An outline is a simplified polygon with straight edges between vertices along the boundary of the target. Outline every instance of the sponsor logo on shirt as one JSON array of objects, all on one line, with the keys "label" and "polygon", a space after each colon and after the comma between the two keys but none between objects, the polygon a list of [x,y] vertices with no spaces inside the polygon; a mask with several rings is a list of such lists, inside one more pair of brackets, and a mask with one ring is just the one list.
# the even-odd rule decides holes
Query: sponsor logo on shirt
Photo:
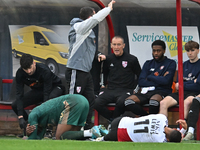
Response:
[{"label": "sponsor logo on shirt", "polygon": [[122,61],[122,65],[125,69],[127,67],[128,63],[127,61]]},{"label": "sponsor logo on shirt", "polygon": [[154,71],[155,69],[156,68],[151,68],[150,71]]},{"label": "sponsor logo on shirt", "polygon": [[111,67],[114,66],[112,62],[110,65]]}]

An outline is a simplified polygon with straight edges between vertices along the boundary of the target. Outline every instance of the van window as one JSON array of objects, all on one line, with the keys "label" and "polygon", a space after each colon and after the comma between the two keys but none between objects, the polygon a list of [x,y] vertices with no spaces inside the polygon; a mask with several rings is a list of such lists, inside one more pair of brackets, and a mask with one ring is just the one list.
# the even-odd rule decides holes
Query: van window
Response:
[{"label": "van window", "polygon": [[46,41],[42,34],[38,32],[34,32],[34,36],[35,44],[40,44],[40,39],[44,39],[45,41],[46,43]]},{"label": "van window", "polygon": [[54,32],[42,31],[43,33],[49,40],[52,44],[65,44],[65,42],[55,33]]}]

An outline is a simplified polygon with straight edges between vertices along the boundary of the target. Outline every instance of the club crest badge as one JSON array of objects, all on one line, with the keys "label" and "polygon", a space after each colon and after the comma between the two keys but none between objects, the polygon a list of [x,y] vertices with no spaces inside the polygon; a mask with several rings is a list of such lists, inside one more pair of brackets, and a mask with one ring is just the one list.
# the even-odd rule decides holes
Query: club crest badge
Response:
[{"label": "club crest badge", "polygon": [[192,75],[192,73],[190,73],[189,72],[188,77],[191,77]]},{"label": "club crest badge", "polygon": [[104,93],[104,91],[102,91],[98,94],[100,95]]},{"label": "club crest badge", "polygon": [[81,89],[81,87],[76,87],[77,94],[78,93],[80,93]]},{"label": "club crest badge", "polygon": [[127,61],[122,61],[122,65],[125,69],[127,67],[128,63]]},{"label": "club crest badge", "polygon": [[165,67],[163,66],[161,66],[160,69],[161,70]]}]

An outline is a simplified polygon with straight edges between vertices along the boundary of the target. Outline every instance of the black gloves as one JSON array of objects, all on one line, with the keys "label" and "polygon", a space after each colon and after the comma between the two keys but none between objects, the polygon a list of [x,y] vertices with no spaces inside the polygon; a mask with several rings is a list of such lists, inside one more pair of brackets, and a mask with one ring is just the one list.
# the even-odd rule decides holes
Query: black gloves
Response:
[{"label": "black gloves", "polygon": [[25,128],[26,123],[24,119],[25,118],[20,118],[19,121],[19,125],[21,129],[25,129],[26,127]]}]

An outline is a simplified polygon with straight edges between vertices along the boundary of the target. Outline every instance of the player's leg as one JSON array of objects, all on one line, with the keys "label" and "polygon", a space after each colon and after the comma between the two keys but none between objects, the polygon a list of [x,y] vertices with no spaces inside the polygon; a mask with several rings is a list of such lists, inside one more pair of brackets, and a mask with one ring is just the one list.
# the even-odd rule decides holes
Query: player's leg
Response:
[{"label": "player's leg", "polygon": [[102,61],[100,62],[99,63],[98,59],[94,59],[92,65],[92,70],[91,68],[90,72],[92,76],[94,88],[94,91],[95,97],[99,97],[98,96],[100,89],[100,82],[101,82],[100,78],[101,70],[101,66],[103,62]]},{"label": "player's leg", "polygon": [[102,115],[102,116],[110,121],[112,121],[113,113],[109,110],[108,110],[106,106],[107,106],[107,104],[115,102],[115,90],[104,89],[95,100],[94,109],[97,110],[100,115]]},{"label": "player's leg", "polygon": [[[60,96],[63,95],[64,91],[65,93],[65,89],[62,85],[58,86],[60,85],[55,85],[57,86],[54,86],[49,96],[49,100]],[[47,125],[46,134],[45,132],[44,138],[52,138],[53,136],[53,125],[49,124]]]},{"label": "player's leg", "polygon": [[[89,109],[89,105],[87,100],[83,97],[82,97],[78,103],[70,110],[70,114],[65,112],[63,119],[64,118],[66,118],[68,115],[67,124],[73,124],[70,129],[68,128],[67,130],[66,128],[59,131],[60,133],[60,135],[58,133],[57,138],[57,140],[60,136],[60,139],[65,139],[78,140],[82,140],[86,138],[87,137],[92,137],[94,133],[93,130],[88,130],[80,131],[81,127],[85,125],[84,124],[86,120],[88,113]],[[62,123],[66,122],[64,120],[64,119],[63,120]],[[60,127],[62,126],[60,125],[59,125]],[[59,127],[58,130],[60,130]],[[61,118],[62,120],[62,117]]]},{"label": "player's leg", "polygon": [[[86,80],[85,81],[82,85],[84,85],[84,90],[82,94],[88,101],[89,103],[89,112],[87,116],[86,123],[84,127],[85,130],[89,129],[93,126],[92,123],[92,118],[95,100],[94,89],[93,81],[92,77],[90,73],[85,74],[87,75],[83,75],[86,76]],[[78,77],[81,78],[83,77]]]},{"label": "player's leg", "polygon": [[[60,137],[60,140],[68,139],[69,140],[84,140],[88,137],[84,137],[84,131],[66,131],[68,132],[64,132]],[[92,132],[91,135],[89,137],[93,136],[92,135]]]},{"label": "player's leg", "polygon": [[153,95],[150,99],[149,104],[149,114],[157,114],[159,112],[160,102],[163,98],[162,95],[158,94]]},{"label": "player's leg", "polygon": [[[60,139],[60,138],[62,134],[62,139],[68,138],[69,140],[70,134],[72,132],[66,132],[69,131],[80,131],[81,127],[83,127],[87,117],[89,109],[89,104],[86,98],[80,95],[75,95],[71,95],[69,99],[66,100],[72,103],[66,107],[62,112],[61,115],[58,126],[57,127],[56,135],[56,139]],[[79,135],[78,133],[77,136]]]},{"label": "player's leg", "polygon": [[[134,94],[136,95],[132,95],[127,98],[124,102],[125,108],[126,111],[130,111],[135,114],[138,115],[143,116],[148,115],[148,113],[142,109],[144,108],[141,107],[141,100],[143,100],[145,102],[145,101],[149,101],[141,95],[139,94]],[[144,104],[143,102],[142,105],[143,104]]]},{"label": "player's leg", "polygon": [[[62,124],[58,124],[56,132],[56,138],[57,140],[64,139],[79,140],[85,139],[84,134],[83,130],[82,132],[81,130],[80,132],[81,126],[77,126]],[[92,132],[89,136],[90,137],[92,136]]]},{"label": "player's leg", "polygon": [[188,114],[193,100],[194,98],[194,96],[188,96],[184,101],[184,118],[187,119],[188,118]]},{"label": "player's leg", "polygon": [[66,89],[66,94],[74,94],[74,91],[76,79],[76,71],[72,71],[72,69],[68,68],[66,68],[65,75],[66,83],[65,87],[66,87],[65,91]]},{"label": "player's leg", "polygon": [[73,94],[80,94],[84,96],[85,96],[89,103],[90,107],[90,108],[87,119],[86,124],[87,127],[85,128],[90,128],[91,126],[91,120],[93,111],[94,99],[95,98],[94,94],[94,90],[92,77],[90,73],[87,73],[82,71],[74,70],[67,68],[65,73],[65,77],[67,81],[66,92],[66,93]]},{"label": "player's leg", "polygon": [[[65,90],[65,87],[62,85],[58,85],[54,86],[49,96],[49,99],[52,99],[60,96],[64,94]],[[53,126],[50,124],[48,124],[47,127],[46,132],[44,136],[44,138],[52,138],[53,134],[52,136]]]},{"label": "player's leg", "polygon": [[[87,116],[88,110],[87,112],[89,106],[84,106],[83,104],[80,108],[81,103],[79,104],[78,104],[70,110],[67,107],[61,114],[61,115],[58,126],[57,127],[56,134],[56,138],[57,140],[62,139],[80,139],[84,136],[81,135],[83,134],[79,132],[68,132],[71,131],[80,131],[81,127],[84,126],[84,122],[85,122]],[[86,113],[84,111],[82,115],[81,112],[82,111],[78,111],[77,108],[78,106],[80,110],[81,109],[85,109]],[[84,121],[80,123],[80,127],[79,124],[78,120]],[[84,117],[82,119],[81,115],[82,116]],[[74,124],[76,125],[73,125]]]},{"label": "player's leg", "polygon": [[64,132],[60,137],[61,140],[67,139],[74,140],[84,140],[88,138],[92,138],[95,137],[96,139],[95,135],[95,131],[91,129],[82,131],[79,127],[76,129],[74,129],[78,126],[73,126],[71,130],[69,131]]},{"label": "player's leg", "polygon": [[121,88],[120,90],[116,90],[116,98],[117,96],[116,100],[116,104],[115,109],[113,113],[113,119],[118,117],[125,112],[125,107],[124,102],[126,98],[133,94],[133,92],[132,94],[133,90],[129,90],[121,91]]},{"label": "player's leg", "polygon": [[188,117],[188,132],[186,136],[185,136],[183,140],[190,140],[194,139],[194,131],[196,124],[198,120],[199,115],[200,103],[200,95],[198,95],[198,96],[194,98],[191,106],[190,109]]},{"label": "player's leg", "polygon": [[168,116],[168,108],[174,106],[178,104],[178,93],[174,93],[170,94],[170,95],[165,97],[160,103],[160,109],[159,113],[161,114],[165,114],[163,115]]},{"label": "player's leg", "polygon": [[58,124],[56,132],[56,139],[59,140],[60,140],[60,138],[63,133],[67,131],[70,131],[72,129],[72,125],[60,124]]},{"label": "player's leg", "polygon": [[80,71],[68,68],[67,67],[65,74],[65,78],[67,82],[66,87],[65,85],[66,89],[66,94],[81,94],[82,96],[85,86],[85,85],[87,81],[87,73]]},{"label": "player's leg", "polygon": [[111,128],[108,134],[104,136],[103,140],[108,141],[118,141],[117,132],[119,123],[122,117],[117,117],[119,118],[114,119],[111,124]]},{"label": "player's leg", "polygon": [[[81,106],[79,106],[75,107],[79,110],[76,110],[76,112],[79,111],[79,115],[80,116],[76,115],[76,121],[73,119],[70,120],[77,123],[75,124],[80,127],[81,127],[85,125],[86,117],[88,120],[88,113],[89,107],[88,103],[86,99],[82,99],[81,101],[82,102],[77,104]],[[84,126],[84,129],[85,129],[83,133],[84,138],[87,137],[89,137],[96,138],[101,136],[101,132],[99,127],[97,126],[95,126],[90,129],[86,130]]]}]

